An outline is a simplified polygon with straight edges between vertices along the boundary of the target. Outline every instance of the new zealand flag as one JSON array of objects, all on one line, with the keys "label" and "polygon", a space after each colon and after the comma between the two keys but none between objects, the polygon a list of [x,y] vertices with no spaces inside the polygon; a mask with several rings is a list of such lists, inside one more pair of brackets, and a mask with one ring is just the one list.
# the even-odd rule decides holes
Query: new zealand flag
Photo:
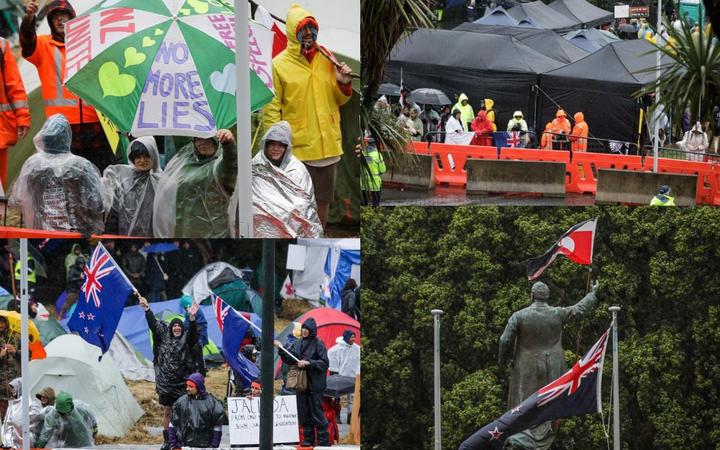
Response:
[{"label": "new zealand flag", "polygon": [[102,244],[98,244],[93,253],[89,263],[84,270],[84,280],[75,310],[67,325],[70,331],[77,332],[87,342],[100,348],[103,354],[108,350],[123,311],[128,296],[134,291],[133,286]]},{"label": "new zealand flag", "polygon": [[241,317],[241,313],[237,311],[215,294],[211,294],[211,298],[214,308],[217,322],[222,333],[223,355],[226,361],[232,368],[240,378],[241,383],[245,388],[249,388],[252,382],[260,377],[260,373],[258,368],[255,364],[240,353],[242,342],[250,326],[249,320],[244,316]]},{"label": "new zealand flag", "polygon": [[509,436],[550,420],[590,413],[599,412],[601,407],[601,389],[602,367],[610,329],[608,329],[587,353],[566,373],[551,383],[536,392],[514,408],[504,414],[498,419],[477,431],[461,444],[458,450],[502,449],[505,441]]}]

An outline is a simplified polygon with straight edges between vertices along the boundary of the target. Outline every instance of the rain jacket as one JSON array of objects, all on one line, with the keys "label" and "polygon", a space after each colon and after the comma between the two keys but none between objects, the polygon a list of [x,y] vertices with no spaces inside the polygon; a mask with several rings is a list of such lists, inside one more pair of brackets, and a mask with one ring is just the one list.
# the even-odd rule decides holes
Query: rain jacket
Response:
[{"label": "rain jacket", "polygon": [[[528,132],[528,127],[526,122],[522,116],[522,111],[515,111],[512,117],[508,122],[506,131],[513,131],[516,125],[520,125],[520,131]],[[520,116],[520,119],[515,119],[515,116]]]},{"label": "rain jacket", "polygon": [[275,96],[269,105],[265,107],[263,115],[264,129],[269,130],[272,125],[282,120],[289,121],[293,131],[293,145],[296,156],[302,161],[320,160],[339,156],[343,153],[339,106],[343,105],[351,99],[351,89],[346,87],[344,93],[337,81],[335,67],[327,58],[317,53],[310,62],[301,53],[301,45],[296,36],[298,26],[305,18],[312,17],[311,13],[294,3],[288,11],[286,23],[287,47],[273,59],[272,67]]},{"label": "rain jacket", "polygon": [[486,111],[480,110],[477,115],[471,126],[472,130],[476,133],[476,135],[473,141],[473,145],[482,145],[487,146],[492,145],[493,124],[488,119],[487,121]]},{"label": "rain jacket", "polygon": [[[303,327],[308,328],[310,332],[309,337],[299,339],[293,343],[289,350],[294,356],[300,360],[310,361],[310,365],[307,369],[308,383],[308,389],[307,393],[314,394],[322,394],[326,388],[326,375],[329,365],[329,361],[325,344],[317,336],[317,326],[314,318],[309,318],[303,323]],[[283,361],[289,365],[294,365],[298,363],[288,355],[285,350],[280,349],[279,353]]]},{"label": "rain jacket", "polygon": [[[694,127],[685,133],[683,139],[677,143],[683,151],[703,153],[707,150],[709,143],[706,133],[702,129],[701,125],[698,121]],[[692,154],[688,154],[688,160],[693,161],[703,161],[703,155]]]},{"label": "rain jacket", "polygon": [[0,134],[0,178],[3,187],[6,187],[7,159],[7,149],[18,142],[17,128],[22,126],[29,127],[31,119],[27,96],[17,64],[13,55],[10,43],[4,39],[0,38],[1,55],[2,61],[0,75],[0,81],[3,87],[0,91]]},{"label": "rain jacket", "polygon": [[342,376],[355,377],[360,373],[360,362],[361,348],[356,344],[349,344],[343,340],[343,336],[336,337],[336,344],[328,350],[329,366],[329,371],[337,373]]},{"label": "rain jacket", "polygon": [[196,372],[186,378],[192,381],[197,385],[198,396],[192,396],[185,394],[178,399],[173,406],[168,432],[170,448],[190,447],[211,448],[219,447],[222,436],[222,425],[225,420],[225,414],[222,404],[211,394],[206,391],[203,377]]},{"label": "rain jacket", "polygon": [[559,134],[563,132],[567,135],[569,135],[571,131],[571,126],[569,120],[565,116],[565,111],[559,110],[552,122],[553,132]]},{"label": "rain jacket", "polygon": [[497,127],[495,123],[495,111],[493,108],[494,104],[494,100],[487,98],[488,99],[484,99],[485,109],[487,117],[487,119],[491,122],[493,127],[493,131],[497,131]]},{"label": "rain jacket", "polygon": [[[83,256],[87,259],[89,259],[84,255],[82,254],[82,249],[80,245],[76,243],[72,245],[72,247],[70,253],[66,255],[64,265],[65,263],[65,268],[67,273],[74,264],[75,260],[78,256]],[[79,255],[76,255],[74,252],[76,248],[80,250],[81,252]]]},{"label": "rain jacket", "polygon": [[[45,114],[47,118],[55,114],[63,114],[71,124],[98,122],[99,120],[94,108],[69,91],[63,84],[66,61],[66,50],[63,38],[59,36],[49,35],[36,35],[36,17],[31,22],[23,18],[20,34],[20,42],[22,49],[22,56],[31,63],[36,66],[41,83],[42,96],[45,107]],[[71,13],[72,19],[76,17],[75,11],[67,0],[51,0],[47,6],[47,17],[49,23],[52,12],[59,10],[65,10]]]},{"label": "rain jacket", "polygon": [[664,194],[656,194],[651,201],[650,206],[676,206],[674,202],[674,197]]},{"label": "rain jacket", "polygon": [[[322,237],[323,229],[317,213],[317,207],[312,180],[304,164],[294,156],[291,138],[292,133],[288,122],[281,121],[271,127],[264,136],[260,144],[261,149],[252,160],[252,178],[254,238],[317,238]],[[287,147],[280,163],[277,167],[265,154],[265,145],[268,140],[283,142]]]},{"label": "rain jacket", "polygon": [[197,343],[197,331],[196,324],[192,320],[188,331],[183,327],[183,333],[177,339],[173,334],[171,328],[174,323],[179,323],[182,327],[183,321],[178,318],[172,320],[169,324],[162,321],[158,321],[150,308],[145,314],[148,325],[152,333],[153,342],[154,365],[156,376],[156,392],[161,395],[180,397],[185,391],[185,378],[193,372],[194,363],[193,358],[193,348]]},{"label": "rain jacket", "polygon": [[553,127],[552,122],[547,122],[546,126],[542,135],[540,148],[547,150],[552,150]]},{"label": "rain jacket", "polygon": [[378,150],[375,144],[373,143],[367,145],[365,149],[362,150],[362,156],[365,160],[367,164],[367,170],[363,170],[361,173],[361,189],[364,191],[374,191],[376,192],[381,190],[382,182],[381,175],[386,172],[386,166],[382,155]]},{"label": "rain jacket", "polygon": [[108,212],[105,229],[106,233],[134,236],[153,237],[153,205],[156,189],[162,173],[159,162],[159,154],[155,140],[151,135],[135,139],[130,145],[130,149],[135,145],[141,145],[146,148],[153,162],[152,170],[145,172],[138,171],[133,165],[112,165],[107,167],[103,174],[103,194],[105,208]]},{"label": "rain jacket", "polygon": [[5,400],[11,400],[12,396],[9,391],[10,382],[21,375],[21,352],[20,337],[18,333],[10,332],[8,323],[5,331],[0,334],[0,349],[7,344],[13,345],[17,351],[13,354],[7,353],[5,357],[0,358],[0,399]]},{"label": "rain jacket", "polygon": [[[37,448],[75,448],[90,447],[94,446],[93,433],[94,426],[90,416],[86,413],[81,412],[79,408],[74,405],[72,398],[69,394],[61,392],[57,395],[55,406],[46,408],[42,430],[36,442]],[[72,408],[67,414],[62,414],[57,410],[69,407],[68,402]]]},{"label": "rain jacket", "polygon": [[581,111],[574,114],[575,126],[573,127],[570,139],[572,151],[583,152],[587,151],[587,139],[589,131],[589,128],[587,124],[584,120],[584,115]]},{"label": "rain jacket", "polygon": [[466,106],[461,105],[463,100],[468,100],[467,95],[463,93],[459,96],[458,101],[451,109],[451,111],[457,109],[461,111],[461,115],[460,120],[463,126],[463,131],[468,131],[468,123],[474,122],[475,114],[472,107],[469,102]]},{"label": "rain jacket", "polygon": [[[2,425],[1,435],[3,447],[18,448],[22,448],[22,440],[23,434],[22,423],[22,379],[16,378],[9,383],[15,388],[15,396],[9,403],[6,415]],[[31,398],[29,406],[29,429],[30,447],[32,447],[40,427],[40,413],[42,408],[40,404],[35,398]]]},{"label": "rain jacket", "polygon": [[168,164],[157,186],[154,203],[154,217],[153,228],[155,237],[169,238],[178,236],[188,238],[194,237],[213,238],[230,237],[228,218],[228,207],[231,193],[234,189],[237,172],[237,151],[234,143],[223,144],[212,157],[204,157],[197,152],[192,141],[179,151]]},{"label": "rain jacket", "polygon": [[62,115],[56,114],[48,119],[33,140],[38,151],[25,161],[13,188],[10,203],[22,207],[23,219],[28,227],[38,229],[79,232],[85,235],[103,232],[103,207],[100,172],[90,161],[70,153],[72,133],[68,122]]},{"label": "rain jacket", "polygon": [[[67,274],[66,281],[66,293],[79,293],[83,283],[83,277],[82,277],[85,267],[86,261],[84,256],[80,255],[76,259],[74,263],[70,268]],[[84,266],[80,267],[81,262]]]}]

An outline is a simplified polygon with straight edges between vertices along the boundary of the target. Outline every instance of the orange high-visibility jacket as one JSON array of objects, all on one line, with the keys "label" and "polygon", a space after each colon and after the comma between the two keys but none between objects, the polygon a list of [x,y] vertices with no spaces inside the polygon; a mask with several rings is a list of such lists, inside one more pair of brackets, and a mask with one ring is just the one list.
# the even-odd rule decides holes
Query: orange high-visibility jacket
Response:
[{"label": "orange high-visibility jacket", "polygon": [[46,118],[56,114],[63,114],[70,124],[99,122],[99,120],[94,108],[80,99],[63,85],[62,78],[65,71],[66,57],[64,43],[53,40],[50,35],[37,35],[35,51],[25,59],[36,66],[41,82],[42,95],[45,108]]},{"label": "orange high-visibility jacket", "polygon": [[584,117],[583,113],[579,112],[574,115],[574,118],[576,123],[573,128],[570,139],[572,151],[583,152],[587,151],[587,138],[589,133],[589,129],[588,124],[584,121]]},{"label": "orange high-visibility jacket", "polygon": [[552,140],[553,134],[552,136],[553,129],[552,124],[550,121],[546,126],[541,138],[541,142],[540,149],[552,150]]},{"label": "orange high-visibility jacket", "polygon": [[0,45],[2,48],[2,56],[4,60],[2,72],[0,74],[3,88],[0,92],[0,114],[2,114],[2,120],[0,120],[0,149],[6,149],[17,143],[17,127],[23,126],[30,127],[31,118],[29,108],[26,92],[14,57],[12,53],[11,46],[7,40],[0,38]]}]

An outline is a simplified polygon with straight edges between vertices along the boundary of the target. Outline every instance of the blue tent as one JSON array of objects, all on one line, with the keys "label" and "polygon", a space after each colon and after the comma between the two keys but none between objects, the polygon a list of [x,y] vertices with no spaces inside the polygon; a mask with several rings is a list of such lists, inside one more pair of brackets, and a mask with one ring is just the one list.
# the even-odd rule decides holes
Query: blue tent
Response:
[{"label": "blue tent", "polygon": [[[139,305],[125,308],[117,329],[134,347],[138,351],[147,359],[153,361],[153,355],[150,340],[150,335],[145,317],[145,313]],[[216,345],[222,351],[222,334],[216,321],[212,304],[200,307],[208,322],[208,336]],[[175,299],[167,301],[150,303],[151,310],[156,314],[165,310],[169,310],[181,314],[185,313],[180,307],[180,299]],[[251,313],[251,321],[256,325],[261,328],[261,318],[256,314]],[[253,329],[256,335],[260,338],[260,333]]]},{"label": "blue tent", "polygon": [[360,250],[341,250],[335,273],[332,282],[332,294],[329,306],[335,309],[341,310],[341,291],[347,281],[350,277],[352,265],[360,265]]}]

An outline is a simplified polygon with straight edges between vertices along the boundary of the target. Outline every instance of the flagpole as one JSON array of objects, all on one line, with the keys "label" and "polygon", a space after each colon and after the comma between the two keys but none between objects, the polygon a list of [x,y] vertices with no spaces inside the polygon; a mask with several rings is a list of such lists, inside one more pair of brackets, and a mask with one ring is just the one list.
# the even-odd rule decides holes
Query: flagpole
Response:
[{"label": "flagpole", "polygon": [[441,441],[442,437],[441,428],[441,419],[440,366],[440,317],[443,313],[443,311],[439,309],[434,309],[430,311],[434,318],[434,432],[434,450],[442,450]]},{"label": "flagpole", "polygon": [[21,272],[21,371],[22,384],[26,389],[24,395],[22,395],[22,432],[23,450],[29,450],[29,399],[28,370],[29,350],[27,344],[29,340],[28,320],[28,275],[27,271],[28,265],[28,252],[27,239],[23,238],[20,242]]},{"label": "flagpole", "polygon": [[[238,315],[244,320],[252,327],[262,334],[262,330],[253,323],[242,314],[242,313],[238,312]],[[278,347],[283,350],[292,358],[297,362],[301,361],[300,360],[290,353],[284,346],[280,345]]]},{"label": "flagpole", "polygon": [[248,63],[249,59],[248,14],[248,3],[241,0],[234,0],[235,20],[235,31],[236,101],[237,133],[236,139],[237,159],[237,176],[235,187],[238,200],[238,210],[231,213],[237,215],[237,238],[253,238],[253,233],[252,223],[253,219],[251,182],[252,184],[250,138],[252,134],[251,130],[250,115],[251,96],[250,89],[250,77]]},{"label": "flagpole", "polygon": [[618,352],[617,321],[617,312],[622,309],[618,306],[612,306],[608,309],[612,312],[613,342],[613,374],[612,372],[613,392],[612,400],[613,406],[613,450],[620,450],[620,428],[619,405],[619,373]]}]

